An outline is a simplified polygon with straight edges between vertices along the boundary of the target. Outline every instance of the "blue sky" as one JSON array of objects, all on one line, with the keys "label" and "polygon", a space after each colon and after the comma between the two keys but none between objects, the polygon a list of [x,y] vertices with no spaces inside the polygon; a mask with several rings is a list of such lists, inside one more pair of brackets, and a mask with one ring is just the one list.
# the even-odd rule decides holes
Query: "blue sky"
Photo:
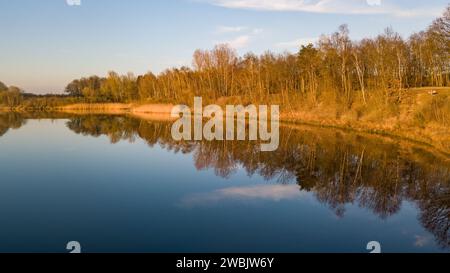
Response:
[{"label": "blue sky", "polygon": [[151,71],[157,73],[168,67],[190,65],[193,52],[197,48],[208,49],[219,43],[229,43],[242,54],[248,51],[260,53],[270,49],[275,52],[295,51],[299,44],[314,40],[321,35],[335,31],[340,24],[348,23],[353,39],[375,36],[390,26],[406,37],[413,32],[425,29],[447,6],[448,0],[302,0],[80,0],[82,5],[68,5],[67,2],[78,0],[0,0],[0,80],[9,85],[17,85],[29,92],[42,93],[57,93],[62,91],[67,83],[73,79],[94,74],[103,75],[112,70],[122,73],[132,72],[139,74]]}]

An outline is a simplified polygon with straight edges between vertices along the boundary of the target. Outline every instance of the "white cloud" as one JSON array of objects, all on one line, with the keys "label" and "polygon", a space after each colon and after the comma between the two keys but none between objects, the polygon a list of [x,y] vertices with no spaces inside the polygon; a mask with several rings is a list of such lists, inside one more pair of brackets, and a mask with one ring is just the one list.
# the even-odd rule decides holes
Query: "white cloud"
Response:
[{"label": "white cloud", "polygon": [[233,48],[238,49],[244,48],[248,46],[250,42],[251,39],[249,35],[244,35],[240,36],[235,38],[235,39],[223,42],[221,42],[227,44]]},{"label": "white cloud", "polygon": [[81,0],[66,0],[67,5],[72,6],[80,6],[81,4]]},{"label": "white cloud", "polygon": [[424,7],[411,8],[401,7],[387,0],[382,1],[380,0],[202,0],[214,5],[228,8],[241,9],[247,9],[273,11],[293,11],[317,13],[350,14],[377,14],[390,15],[402,17],[420,17],[437,16],[441,14],[443,7],[434,7],[422,8]]},{"label": "white cloud", "polygon": [[381,4],[381,0],[366,0],[368,5],[373,6],[380,6]]},{"label": "white cloud", "polygon": [[247,29],[247,27],[239,26],[220,26],[218,27],[217,28],[217,32],[220,33],[234,33],[241,32]]},{"label": "white cloud", "polygon": [[255,35],[261,34],[263,31],[264,30],[260,28],[256,28],[252,30],[252,33]]},{"label": "white cloud", "polygon": [[221,26],[217,27],[217,34],[223,34],[227,35],[228,34],[238,33],[242,34],[233,38],[229,38],[225,40],[219,41],[214,41],[214,44],[227,44],[233,48],[238,49],[244,48],[248,47],[252,40],[263,32],[263,29],[259,28],[251,28],[244,26]]},{"label": "white cloud", "polygon": [[318,40],[318,38],[301,38],[292,41],[276,43],[278,44],[274,45],[278,48],[287,50],[290,49],[297,49],[301,47],[303,45],[305,46],[309,44],[315,44]]}]

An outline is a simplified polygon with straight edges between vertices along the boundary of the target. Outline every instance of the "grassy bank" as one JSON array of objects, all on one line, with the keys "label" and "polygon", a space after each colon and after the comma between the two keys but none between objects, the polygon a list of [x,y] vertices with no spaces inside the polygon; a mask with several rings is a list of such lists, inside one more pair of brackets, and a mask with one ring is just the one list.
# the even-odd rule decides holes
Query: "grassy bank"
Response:
[{"label": "grassy bank", "polygon": [[[348,109],[343,109],[336,105],[320,104],[313,107],[309,105],[290,105],[273,97],[274,104],[281,104],[281,118],[283,122],[307,124],[318,126],[332,127],[402,138],[426,144],[450,154],[450,88],[420,88],[407,90],[402,96],[402,100],[395,109],[387,109],[382,107],[355,105]],[[173,105],[166,104],[78,104],[60,108],[61,111],[82,111],[108,113],[129,113],[141,118],[152,119],[157,113],[159,118],[170,119],[169,115]],[[217,103],[223,107],[227,104],[247,104],[237,97],[232,98],[219,99]],[[429,90],[435,90],[438,94],[431,94]]]},{"label": "grassy bank", "polygon": [[147,113],[164,114],[170,114],[173,107],[173,105],[169,104],[144,104],[132,103],[128,104],[118,103],[91,104],[87,103],[79,103],[53,108],[52,110],[67,112],[71,112],[102,113],[112,114],[119,113],[117,114],[128,113],[139,113],[143,114]]},{"label": "grassy bank", "polygon": [[[361,105],[355,104],[351,107],[344,109],[339,105],[321,103],[313,105],[309,104],[298,104],[283,101],[282,97],[272,97],[269,102],[255,102],[255,104],[281,104],[281,118],[283,122],[304,124],[345,129],[407,139],[426,144],[450,154],[450,88],[418,88],[405,91],[402,95],[402,100],[393,108],[382,107],[382,103],[375,105]],[[67,105],[53,107],[49,110],[68,113],[87,114],[129,114],[139,118],[150,120],[156,118],[170,120],[170,114],[173,104],[111,103],[96,104],[84,103],[76,103]],[[216,103],[223,107],[228,104],[249,104],[238,97],[219,98]],[[27,111],[21,107],[13,108],[0,108],[3,111]],[[437,92],[431,94],[430,89]],[[213,102],[203,102],[208,104]]]},{"label": "grassy bank", "polygon": [[[301,123],[313,125],[348,129],[356,131],[403,138],[427,144],[447,153],[450,153],[450,88],[417,88],[405,91],[402,95],[402,100],[397,104],[395,108],[385,107],[381,104],[375,105],[360,105],[356,104],[348,109],[343,109],[338,106],[322,104],[315,107],[297,107],[293,110],[286,109],[282,113],[281,119],[286,122]],[[437,91],[433,94],[429,90]]]}]

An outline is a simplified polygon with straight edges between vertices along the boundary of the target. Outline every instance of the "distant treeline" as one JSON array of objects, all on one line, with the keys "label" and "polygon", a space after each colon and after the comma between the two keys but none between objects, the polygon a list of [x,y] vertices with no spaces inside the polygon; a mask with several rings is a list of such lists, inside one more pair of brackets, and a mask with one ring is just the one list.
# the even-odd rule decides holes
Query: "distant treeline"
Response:
[{"label": "distant treeline", "polygon": [[[375,104],[382,106],[395,105],[402,101],[404,90],[408,88],[430,86],[439,87],[450,86],[450,5],[441,17],[435,20],[427,30],[412,35],[406,40],[390,28],[374,39],[369,38],[358,41],[352,41],[349,36],[349,31],[346,25],[340,26],[337,32],[330,35],[323,35],[315,45],[302,46],[297,54],[288,53],[278,54],[267,52],[259,56],[252,53],[239,57],[235,51],[226,45],[218,45],[212,50],[197,50],[194,54],[192,68],[185,67],[169,69],[158,75],[151,73],[137,76],[133,74],[121,75],[111,71],[107,77],[92,76],[75,80],[68,84],[65,90],[66,94],[81,101],[90,103],[121,102],[191,102],[193,96],[202,96],[205,100],[216,101],[225,97],[238,98],[241,103],[277,100],[292,109],[301,105],[315,106],[322,103],[331,103],[347,109],[359,105]],[[0,102],[12,106],[22,102],[16,97],[17,92],[3,91]]]},{"label": "distant treeline", "polygon": [[25,93],[21,88],[14,86],[7,87],[3,82],[0,82],[0,107],[7,107],[14,108],[19,107],[24,109],[28,108],[37,109],[46,109],[50,108],[78,102],[82,101],[81,99],[68,94],[50,94],[40,95],[29,93]]}]

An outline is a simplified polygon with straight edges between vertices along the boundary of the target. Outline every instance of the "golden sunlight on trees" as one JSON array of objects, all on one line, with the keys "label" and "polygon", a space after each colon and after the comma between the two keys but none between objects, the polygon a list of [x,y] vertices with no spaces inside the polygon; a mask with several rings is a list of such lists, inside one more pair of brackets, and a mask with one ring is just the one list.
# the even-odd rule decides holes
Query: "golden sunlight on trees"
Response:
[{"label": "golden sunlight on trees", "polygon": [[219,45],[211,50],[197,50],[193,55],[193,69],[185,67],[168,69],[158,75],[150,73],[136,77],[132,74],[120,75],[111,71],[105,79],[95,76],[75,80],[68,85],[65,91],[71,96],[84,97],[89,102],[129,102],[133,101],[166,102],[181,102],[186,103],[194,96],[201,96],[212,101],[227,97],[232,98],[237,97],[242,101],[269,101],[273,99],[293,105],[297,103],[314,106],[322,102],[338,104],[347,109],[356,104],[376,103],[380,107],[391,107],[402,100],[406,89],[429,86],[442,87],[450,85],[449,35],[450,23],[450,7],[443,16],[435,20],[428,30],[414,34],[406,40],[390,28],[375,38],[356,41],[350,39],[347,25],[340,26],[336,32],[330,35],[323,35],[317,45],[302,46],[297,54],[275,54],[268,51],[260,56],[249,53],[240,58],[228,45]]},{"label": "golden sunlight on trees", "polygon": [[9,107],[13,107],[17,106],[21,104],[23,100],[22,91],[20,88],[13,86],[8,87],[0,81],[0,105],[2,104],[7,106]]},{"label": "golden sunlight on trees", "polygon": [[[285,112],[294,113],[299,110],[311,110],[326,111],[331,116],[339,117],[346,113],[357,117],[366,116],[378,122],[381,118],[399,117],[402,111],[415,103],[413,97],[420,92],[425,93],[437,87],[450,87],[450,5],[442,16],[434,21],[426,30],[414,34],[406,39],[390,28],[376,37],[354,41],[350,40],[348,25],[343,25],[330,35],[323,35],[316,45],[302,46],[297,53],[276,54],[268,51],[258,56],[251,52],[239,57],[235,50],[226,45],[219,45],[211,50],[196,50],[193,55],[192,68],[186,67],[168,69],[157,75],[150,73],[138,76],[132,74],[120,75],[115,72],[109,72],[105,78],[94,76],[74,80],[68,84],[65,90],[67,102],[73,101],[91,103],[176,103],[191,104],[193,96],[202,96],[205,102],[220,103],[234,102],[242,104],[257,103],[273,103],[280,104]],[[439,119],[441,124],[449,124],[450,114],[444,106],[448,97],[444,94],[439,94],[440,100],[444,99],[444,103],[434,103],[434,112],[442,112]],[[9,106],[19,103],[18,92],[7,92],[8,88],[3,84],[0,89],[3,94],[0,103]],[[418,113],[417,121],[421,123],[428,114]],[[31,96],[26,96],[27,105],[32,107],[35,100],[30,100]],[[45,106],[45,97],[38,100],[39,107]],[[57,99],[53,98],[48,103],[54,105]],[[430,90],[421,90],[425,87]]]},{"label": "golden sunlight on trees", "polygon": [[0,92],[3,92],[8,90],[8,87],[2,82],[0,82]]}]

